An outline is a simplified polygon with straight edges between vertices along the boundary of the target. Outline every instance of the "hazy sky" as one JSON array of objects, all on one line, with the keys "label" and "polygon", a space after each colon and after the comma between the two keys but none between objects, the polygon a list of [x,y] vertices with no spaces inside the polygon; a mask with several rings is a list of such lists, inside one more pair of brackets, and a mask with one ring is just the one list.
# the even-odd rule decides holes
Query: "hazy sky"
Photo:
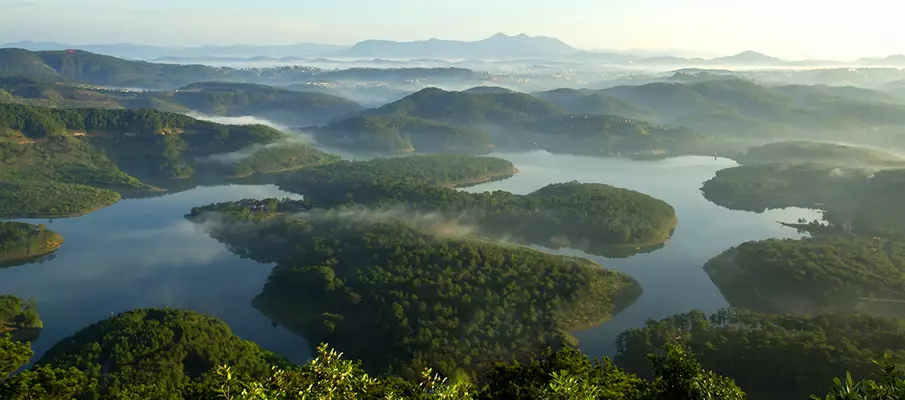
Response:
[{"label": "hazy sky", "polygon": [[441,0],[0,0],[0,42],[27,40],[85,44],[127,42],[161,45],[235,44],[280,44],[302,42],[349,44],[366,39],[416,40],[431,38],[476,40],[500,31],[511,34],[524,33],[557,37],[576,47],[591,49],[662,49],[675,48],[710,51],[725,54],[751,49],[789,58],[813,57],[848,58],[905,53],[905,29],[900,29],[905,4],[897,0],[754,0]]}]

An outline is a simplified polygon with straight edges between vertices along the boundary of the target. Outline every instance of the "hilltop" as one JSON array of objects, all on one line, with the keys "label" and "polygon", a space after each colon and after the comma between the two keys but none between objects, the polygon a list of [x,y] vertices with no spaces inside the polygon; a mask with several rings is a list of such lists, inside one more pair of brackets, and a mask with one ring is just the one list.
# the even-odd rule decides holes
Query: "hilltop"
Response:
[{"label": "hilltop", "polygon": [[275,129],[261,125],[231,126],[202,121],[183,115],[152,110],[54,109],[0,103],[0,192],[0,216],[65,216],[83,214],[119,201],[120,192],[156,190],[147,183],[166,188],[173,180],[206,179],[222,182],[231,176],[282,171],[337,160],[333,157],[304,145],[288,143],[286,135]]}]

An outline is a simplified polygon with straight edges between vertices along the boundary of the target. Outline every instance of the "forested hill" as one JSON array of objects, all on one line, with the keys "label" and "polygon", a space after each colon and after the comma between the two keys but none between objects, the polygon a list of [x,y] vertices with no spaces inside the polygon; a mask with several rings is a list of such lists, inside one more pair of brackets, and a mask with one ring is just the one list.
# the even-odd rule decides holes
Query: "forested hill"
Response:
[{"label": "forested hill", "polygon": [[19,76],[0,77],[0,103],[10,103],[57,108],[88,108],[129,109],[152,108],[163,111],[186,113],[192,112],[216,116],[244,116],[249,115],[270,120],[288,126],[301,126],[325,124],[335,118],[353,113],[362,108],[358,103],[335,95],[284,89],[271,86],[250,83],[208,82],[195,83],[172,91],[134,91],[112,90],[85,85],[74,85],[39,81]]},{"label": "forested hill", "polygon": [[190,110],[210,115],[238,116],[249,115],[272,120],[286,125],[301,126],[324,124],[337,117],[353,113],[362,109],[358,103],[341,97],[327,94],[283,89],[265,85],[243,83],[206,82],[192,84],[172,92],[157,94],[148,94],[159,101],[170,102]]},{"label": "forested hill", "polygon": [[733,209],[761,212],[767,209],[782,208],[795,206],[821,209],[825,211],[824,220],[830,224],[831,230],[843,231],[847,224],[852,232],[874,235],[900,234],[905,233],[905,210],[901,205],[905,200],[905,169],[890,169],[877,172],[867,169],[820,164],[790,165],[776,163],[736,167],[718,171],[715,177],[704,183],[702,190],[705,197],[716,204]]},{"label": "forested hill", "polygon": [[291,66],[257,69],[239,69],[198,65],[185,65],[129,60],[78,50],[44,51],[33,52],[21,49],[5,48],[0,50],[0,76],[17,75],[46,82],[64,82],[89,84],[110,87],[170,90],[197,82],[220,81],[287,85],[322,80],[372,81],[376,80],[403,81],[421,80],[426,83],[431,81],[442,82],[457,81],[465,83],[479,83],[486,74],[460,68],[356,68],[341,70],[326,70],[302,66]]},{"label": "forested hill", "polygon": [[729,250],[709,261],[704,268],[728,301],[734,306],[771,312],[800,312],[816,314],[835,310],[902,317],[901,303],[905,302],[905,240],[900,236],[884,238],[855,235],[825,235],[819,237],[800,239],[773,239],[757,242],[747,242]]},{"label": "forested hill", "polygon": [[[767,315],[739,309],[727,309],[709,316],[699,311],[672,316],[659,321],[649,321],[643,328],[626,331],[618,336],[616,363],[632,373],[649,376],[648,355],[665,344],[674,343],[685,347],[695,354],[703,367],[736,380],[751,400],[781,400],[806,399],[810,393],[834,392],[841,395],[832,399],[882,399],[864,385],[857,397],[843,396],[845,388],[833,384],[833,378],[850,372],[855,381],[848,387],[850,391],[860,379],[887,380],[878,364],[902,369],[905,356],[905,322],[901,319],[883,318],[846,314],[830,314],[812,317],[787,315]],[[885,398],[894,399],[901,398],[899,394]],[[892,357],[885,361],[884,354]]]},{"label": "forested hill", "polygon": [[[330,342],[365,362],[365,368],[374,371],[394,371],[413,378],[423,367],[434,366],[446,373],[464,372],[471,375],[513,355],[521,358],[568,339],[566,332],[605,321],[640,295],[640,288],[629,276],[606,269],[584,259],[551,255],[525,247],[501,244],[467,235],[468,227],[456,228],[456,221],[407,221],[404,215],[356,210],[291,212],[305,206],[293,201],[224,203],[193,211],[192,220],[220,217],[219,223],[202,225],[237,254],[263,262],[278,263],[254,305],[266,315],[308,339],[309,343]],[[372,332],[366,339],[360,332]]]},{"label": "forested hill", "polygon": [[[361,112],[355,117],[336,121],[315,131],[319,139],[336,146],[355,151],[396,152],[414,151],[421,152],[483,153],[492,147],[501,150],[526,150],[543,149],[553,152],[601,156],[624,155],[641,155],[710,154],[720,145],[685,128],[650,124],[623,114],[631,107],[608,110],[614,115],[588,114],[570,114],[548,101],[527,94],[509,91],[485,90],[457,92],[428,88],[381,107]],[[643,113],[629,112],[634,115]]]},{"label": "forested hill", "polygon": [[646,245],[660,244],[668,240],[677,221],[673,207],[662,201],[637,192],[599,184],[566,183],[550,185],[532,194],[523,196],[501,191],[482,193],[468,193],[448,188],[449,184],[512,173],[511,169],[503,169],[508,162],[491,158],[459,156],[420,156],[374,160],[363,162],[343,162],[303,170],[280,181],[282,189],[302,194],[316,207],[326,208],[347,205],[387,208],[404,206],[411,211],[437,213],[475,227],[478,233],[492,237],[508,237],[516,241],[559,248],[569,246],[600,254],[612,251],[615,245],[630,245],[632,249]]},{"label": "forested hill", "polygon": [[151,88],[176,87],[199,81],[251,78],[253,73],[231,69],[197,65],[162,64],[122,59],[78,50],[70,51],[47,51],[33,52],[21,49],[0,49],[0,74],[8,75],[13,74],[48,81],[66,81],[118,87]]},{"label": "forested hill", "polygon": [[262,125],[233,126],[197,120],[183,115],[152,110],[54,109],[0,103],[0,193],[0,215],[23,216],[60,216],[81,214],[111,204],[119,199],[119,194],[106,189],[119,191],[150,188],[139,180],[165,187],[174,178],[192,178],[222,181],[231,176],[281,171],[336,161],[336,158],[302,144],[282,143],[287,137],[278,130]]},{"label": "forested hill", "polygon": [[563,114],[563,110],[551,103],[524,93],[501,93],[497,92],[485,93],[447,91],[437,88],[427,88],[412,94],[400,100],[375,109],[363,112],[364,115],[397,116],[405,116],[429,119],[456,125],[510,125]]},{"label": "forested hill", "polygon": [[[826,400],[873,399],[899,399],[905,396],[901,375],[902,321],[836,314],[817,317],[767,316],[739,310],[724,310],[711,317],[695,312],[648,323],[643,329],[631,329],[619,336],[617,362],[625,371],[608,359],[592,360],[574,348],[560,344],[539,351],[533,360],[510,360],[491,366],[467,380],[462,370],[450,376],[425,368],[416,376],[402,377],[403,370],[385,375],[367,375],[360,361],[349,357],[345,347],[317,346],[311,362],[293,366],[256,346],[235,336],[223,321],[193,312],[168,309],[139,309],[116,315],[83,329],[60,342],[35,365],[9,376],[32,358],[31,346],[0,334],[0,398],[7,400],[52,400],[91,399],[252,400],[246,393],[253,391],[258,398],[378,399],[433,400],[578,399],[657,400],[669,399],[754,400],[805,400],[811,392]],[[23,316],[24,320],[39,321],[33,303],[0,295],[0,320],[11,314]],[[327,296],[344,305],[343,292],[377,287],[354,280],[333,280],[335,287]],[[343,331],[345,322],[368,323],[367,319],[346,322],[337,314],[325,314],[320,317],[336,322],[333,336]],[[328,282],[318,275],[315,280],[296,283],[326,288]],[[454,348],[448,343],[431,343],[430,351]],[[528,300],[552,297],[547,287],[537,297],[523,296]],[[443,302],[466,301],[463,295],[444,298]],[[401,322],[388,312],[384,318],[394,323]],[[403,322],[428,323],[442,318]],[[855,378],[850,381],[844,378],[846,370]],[[369,301],[365,307],[383,306]],[[371,351],[391,350],[370,346]],[[390,329],[397,325],[384,325],[378,329]],[[510,331],[494,331],[496,337]],[[733,378],[749,393],[740,390]],[[443,315],[440,309],[430,315]]]}]

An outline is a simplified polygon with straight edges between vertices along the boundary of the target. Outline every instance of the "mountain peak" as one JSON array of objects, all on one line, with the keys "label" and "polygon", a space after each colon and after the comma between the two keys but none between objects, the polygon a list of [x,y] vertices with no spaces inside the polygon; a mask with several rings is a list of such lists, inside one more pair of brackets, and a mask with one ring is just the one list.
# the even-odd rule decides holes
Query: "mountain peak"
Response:
[{"label": "mountain peak", "polygon": [[497,33],[493,35],[488,39],[506,39],[510,38],[510,36],[502,32],[497,32]]}]

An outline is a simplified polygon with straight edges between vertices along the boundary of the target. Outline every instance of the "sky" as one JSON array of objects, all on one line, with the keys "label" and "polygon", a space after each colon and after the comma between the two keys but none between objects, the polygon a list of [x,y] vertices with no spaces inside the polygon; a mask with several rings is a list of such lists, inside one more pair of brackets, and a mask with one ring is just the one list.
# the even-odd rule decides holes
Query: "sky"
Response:
[{"label": "sky", "polygon": [[0,43],[20,41],[55,41],[69,44],[134,43],[168,46],[191,46],[205,44],[284,44],[306,42],[348,45],[365,39],[420,40],[431,38],[477,40],[499,32],[555,37],[581,49],[681,49],[727,55],[750,49],[789,59],[815,58],[844,59],[905,53],[905,29],[900,29],[905,3],[897,0],[767,0],[751,1],[727,0],[253,0],[0,0]]}]

